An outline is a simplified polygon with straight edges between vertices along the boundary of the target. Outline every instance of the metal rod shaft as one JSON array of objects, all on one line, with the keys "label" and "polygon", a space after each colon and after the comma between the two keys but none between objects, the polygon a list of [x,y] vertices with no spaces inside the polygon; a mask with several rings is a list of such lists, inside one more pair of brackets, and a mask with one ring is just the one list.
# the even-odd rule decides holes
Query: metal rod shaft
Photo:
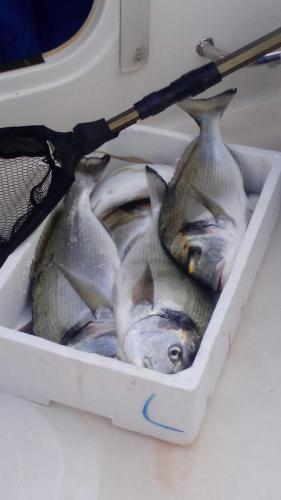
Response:
[{"label": "metal rod shaft", "polygon": [[226,76],[231,73],[245,66],[254,61],[265,54],[281,46],[281,28],[278,29],[245,46],[219,60],[216,64],[219,71],[222,77]]},{"label": "metal rod shaft", "polygon": [[[234,52],[219,59],[215,64],[218,72],[222,78],[253,62],[261,56],[281,46],[281,28],[278,29],[243,47]],[[112,132],[117,133],[136,122],[141,118],[140,114],[135,107],[132,107],[122,113],[110,119],[107,123]],[[179,99],[176,95],[174,101],[170,100],[165,104],[161,110],[178,101]],[[164,95],[174,83],[159,92],[153,94],[160,94]],[[185,78],[186,85],[188,84],[189,76],[192,72],[183,75],[181,79]],[[189,94],[187,93],[182,99],[191,95],[196,95],[193,85],[193,92]],[[198,89],[197,94],[201,92],[200,85],[200,79],[198,76]],[[208,86],[210,86],[218,82],[213,82]],[[153,113],[148,113],[147,116],[151,115]]]},{"label": "metal rod shaft", "polygon": [[112,132],[119,131],[135,123],[139,120],[140,117],[138,113],[134,108],[130,108],[124,112],[115,116],[108,121],[108,125]]}]

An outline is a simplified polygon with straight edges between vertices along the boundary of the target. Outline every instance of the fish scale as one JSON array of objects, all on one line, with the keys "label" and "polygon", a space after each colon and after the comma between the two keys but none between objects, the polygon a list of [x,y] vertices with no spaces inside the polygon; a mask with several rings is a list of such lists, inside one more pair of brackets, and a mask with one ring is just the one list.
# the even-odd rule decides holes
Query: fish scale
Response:
[{"label": "fish scale", "polygon": [[[193,160],[194,162],[203,164],[204,168],[196,175],[196,181],[187,175],[187,179],[194,182],[194,185],[199,187],[216,200],[219,197],[225,208],[226,213],[233,214],[233,210],[236,209],[240,199],[240,191],[237,193],[233,188],[233,186],[240,182],[241,176],[236,175],[236,164],[233,172],[229,167],[229,164],[233,161],[231,157],[227,159],[227,167],[230,172],[226,172],[226,168],[221,168],[221,165],[217,162],[214,166],[214,157],[209,156],[209,158],[199,153],[198,159],[195,150]],[[193,218],[192,207],[188,207],[188,216]],[[224,164],[226,163],[226,159],[224,159]],[[241,184],[241,190],[242,188],[242,182]]]},{"label": "fish scale", "polygon": [[[104,294],[110,303],[112,298],[113,276],[111,272],[105,273],[103,268],[107,262],[107,257],[111,258],[110,252],[108,256],[106,251],[108,247],[112,250],[112,245],[109,245],[110,239],[109,235],[104,231],[99,231],[97,236],[97,229],[100,225],[95,216],[93,215],[89,201],[89,196],[92,189],[91,185],[87,186],[78,182],[69,200],[73,208],[68,211],[66,206],[66,217],[62,224],[68,227],[68,232],[70,235],[70,243],[66,255],[62,246],[62,255],[58,255],[58,258],[65,262],[65,266],[73,269],[73,263],[75,263],[75,270],[78,275],[83,274],[89,277],[89,281],[93,280],[98,283],[102,280]],[[95,260],[100,262],[93,267],[89,264]],[[89,265],[85,269],[85,262]],[[76,258],[79,254],[79,260]],[[75,234],[75,239],[72,238]]]},{"label": "fish scale", "polygon": [[[51,238],[47,249],[44,255],[44,261],[37,268],[37,276],[33,285],[33,319],[34,333],[38,335],[53,341],[59,342],[65,332],[81,320],[82,321],[93,318],[91,311],[81,299],[75,290],[74,290],[53,261],[53,249],[55,246],[54,240],[56,239],[59,247],[65,245],[65,241],[61,236],[61,223],[59,223],[54,232]],[[58,248],[58,253],[61,253],[62,248]]]}]

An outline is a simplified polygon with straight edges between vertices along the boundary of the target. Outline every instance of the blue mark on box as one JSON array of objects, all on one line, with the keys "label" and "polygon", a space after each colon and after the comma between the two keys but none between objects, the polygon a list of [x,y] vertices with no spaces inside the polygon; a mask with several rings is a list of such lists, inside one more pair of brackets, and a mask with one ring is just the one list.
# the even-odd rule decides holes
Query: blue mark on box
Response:
[{"label": "blue mark on box", "polygon": [[157,394],[152,394],[146,401],[143,407],[142,414],[143,412],[143,417],[149,422],[155,425],[165,429],[177,432],[183,433],[185,431],[174,427],[163,424],[154,420],[149,416],[148,412],[151,402],[155,399],[156,395]]}]

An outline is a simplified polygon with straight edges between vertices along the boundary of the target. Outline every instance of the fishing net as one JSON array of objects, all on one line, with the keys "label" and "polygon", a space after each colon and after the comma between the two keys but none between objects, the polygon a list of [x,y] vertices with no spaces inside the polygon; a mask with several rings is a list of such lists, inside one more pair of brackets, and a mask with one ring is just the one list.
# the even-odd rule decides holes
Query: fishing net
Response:
[{"label": "fishing net", "polygon": [[0,128],[0,268],[12,251],[33,232],[52,210],[67,192],[74,180],[75,168],[83,156],[93,151],[106,140],[114,138],[115,134],[111,132],[105,120],[101,119],[95,122],[79,124],[70,132],[57,132],[44,126],[31,126]]},{"label": "fishing net", "polygon": [[4,263],[11,252],[41,223],[67,191],[73,181],[73,176],[71,172],[56,155],[55,149],[52,153],[53,145],[47,138],[39,135],[31,137],[23,137],[20,133],[12,136],[5,134],[5,128],[0,135],[0,266]]}]

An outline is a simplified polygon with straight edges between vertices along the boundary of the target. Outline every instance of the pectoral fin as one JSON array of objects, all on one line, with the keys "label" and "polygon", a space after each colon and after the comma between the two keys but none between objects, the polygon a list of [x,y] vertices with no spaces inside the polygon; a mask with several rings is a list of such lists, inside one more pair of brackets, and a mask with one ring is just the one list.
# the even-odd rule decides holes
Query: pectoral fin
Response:
[{"label": "pectoral fin", "polygon": [[196,187],[190,182],[189,181],[189,185],[190,185],[198,200],[203,204],[206,209],[210,211],[216,220],[220,217],[223,217],[229,220],[235,225],[236,225],[236,223],[234,219],[228,214],[220,204],[208,195]]},{"label": "pectoral fin", "polygon": [[57,265],[58,268],[67,280],[83,301],[89,308],[93,313],[98,308],[112,308],[112,305],[109,300],[100,289],[96,287],[95,283],[90,283],[81,278],[65,268],[61,263]]},{"label": "pectoral fin", "polygon": [[140,277],[138,281],[136,282],[132,292],[132,302],[136,305],[142,303],[149,303],[153,305],[154,291],[154,285],[153,278],[150,267],[147,265],[143,273]]}]

